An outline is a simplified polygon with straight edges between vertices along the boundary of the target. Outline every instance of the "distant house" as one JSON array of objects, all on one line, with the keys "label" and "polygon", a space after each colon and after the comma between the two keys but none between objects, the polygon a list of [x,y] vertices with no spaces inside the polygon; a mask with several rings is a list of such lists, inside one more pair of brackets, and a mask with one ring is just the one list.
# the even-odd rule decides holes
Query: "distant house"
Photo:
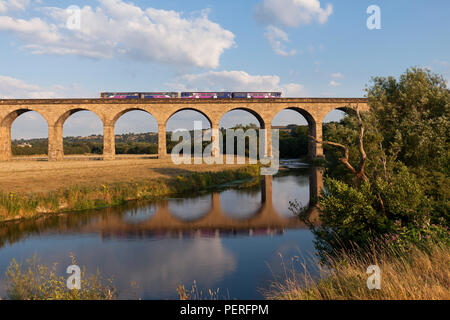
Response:
[{"label": "distant house", "polygon": [[26,143],[27,142],[17,145],[17,147],[22,148],[32,148],[32,145],[30,143]]},{"label": "distant house", "polygon": [[290,126],[272,126],[272,129],[278,129],[280,131],[284,131],[290,133],[292,129],[292,127]]}]

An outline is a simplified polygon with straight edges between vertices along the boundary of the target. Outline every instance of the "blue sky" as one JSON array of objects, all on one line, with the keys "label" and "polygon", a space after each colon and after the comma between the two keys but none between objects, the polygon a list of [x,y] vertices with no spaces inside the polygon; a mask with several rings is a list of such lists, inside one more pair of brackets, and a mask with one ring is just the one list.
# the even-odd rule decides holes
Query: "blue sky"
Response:
[{"label": "blue sky", "polygon": [[[282,90],[285,96],[330,97],[363,97],[365,87],[372,76],[397,76],[412,66],[427,67],[450,78],[450,25],[448,17],[450,3],[444,0],[424,1],[397,0],[393,1],[274,0],[220,1],[193,0],[189,1],[131,1],[111,0],[87,1],[54,1],[2,0],[0,4],[0,96],[6,98],[71,97],[97,97],[100,91],[215,90]],[[102,132],[101,122],[88,112],[81,112],[68,119],[64,129],[64,135],[81,135]],[[38,115],[30,113],[19,117],[13,125],[13,138],[46,136],[46,125]],[[136,112],[125,115],[117,124],[116,133],[153,131],[157,125],[152,119]],[[365,10],[371,5],[378,5],[381,11],[381,30],[369,30],[365,24],[369,16]],[[65,26],[69,15],[65,9],[72,4],[82,8],[80,29],[70,30]],[[192,120],[200,118],[196,114],[185,112],[175,115],[168,125],[169,129],[191,126]],[[222,122],[225,127],[238,122],[254,122],[250,115],[240,112],[232,112]],[[302,117],[286,110],[278,116],[274,124],[304,123]],[[329,119],[338,119],[338,114],[332,114]]]}]

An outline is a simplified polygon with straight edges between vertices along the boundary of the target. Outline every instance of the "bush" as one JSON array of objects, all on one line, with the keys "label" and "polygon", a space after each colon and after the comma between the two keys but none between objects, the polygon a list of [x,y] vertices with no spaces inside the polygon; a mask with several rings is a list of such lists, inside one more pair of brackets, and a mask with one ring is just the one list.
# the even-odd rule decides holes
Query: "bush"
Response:
[{"label": "bush", "polygon": [[[394,246],[406,246],[410,243],[420,246],[427,241],[448,241],[450,237],[444,218],[434,219],[431,203],[420,184],[418,178],[401,164],[390,176],[389,180],[378,178],[374,181],[364,183],[358,188],[341,181],[331,178],[325,178],[325,190],[319,200],[319,204],[322,210],[320,226],[312,226],[312,230],[316,235],[316,247],[324,254],[329,254],[338,248],[349,248],[354,242],[365,249],[377,241]],[[306,216],[301,217],[306,220]]]}]

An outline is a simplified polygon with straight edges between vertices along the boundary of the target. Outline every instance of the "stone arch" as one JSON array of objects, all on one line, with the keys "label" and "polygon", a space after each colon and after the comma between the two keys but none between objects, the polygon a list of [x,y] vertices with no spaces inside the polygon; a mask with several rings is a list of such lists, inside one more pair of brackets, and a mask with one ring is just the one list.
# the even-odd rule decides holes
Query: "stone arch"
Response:
[{"label": "stone arch", "polygon": [[205,112],[198,108],[191,107],[187,107],[185,108],[181,108],[176,110],[169,115],[165,120],[163,125],[166,126],[167,126],[168,121],[175,115],[180,112],[185,111],[194,111],[199,113],[203,115],[208,121],[211,127],[213,126],[213,122],[210,116]]},{"label": "stone arch", "polygon": [[[158,130],[159,123],[158,122],[157,118],[149,111],[144,108],[134,107],[129,107],[131,108],[126,108],[117,113],[108,121],[106,125],[112,127],[112,130],[114,134],[114,139],[111,139],[110,143],[111,143],[110,149],[114,154],[115,155],[111,157],[114,158],[117,152],[116,147],[116,136],[115,132],[117,124],[117,123],[122,117],[131,112],[136,111],[145,112],[147,117],[148,116],[152,118],[157,127],[156,130]],[[158,141],[156,141],[156,148],[158,148]]]},{"label": "stone arch", "polygon": [[255,117],[258,121],[261,129],[265,129],[266,124],[262,116],[255,110],[251,108],[247,107],[237,107],[229,110],[228,110],[221,115],[219,119],[219,123],[222,120],[225,115],[233,111],[245,111],[249,113]]},{"label": "stone arch", "polygon": [[47,124],[47,126],[49,122],[46,116],[39,111],[33,108],[27,107],[21,107],[17,109],[10,112],[1,120],[0,124],[1,126],[5,126],[12,125],[13,122],[21,115],[28,112],[35,112],[37,113],[44,118]]},{"label": "stone arch", "polygon": [[[162,123],[159,127],[158,138],[159,136],[159,154],[167,157],[167,151],[175,144],[167,144],[166,139],[166,131],[170,121],[173,117],[181,112],[190,111],[200,115],[204,117],[212,130],[213,126],[214,128],[214,123],[210,115],[206,112],[199,108],[189,106],[177,109],[168,116],[165,120],[160,123]],[[202,128],[205,129],[207,128]]]},{"label": "stone arch", "polygon": [[[259,125],[259,129],[265,129],[268,125],[262,115],[256,110],[250,107],[238,106],[230,109],[221,114],[221,115],[217,122],[218,127],[224,128],[220,124],[224,119],[228,115],[236,111],[242,111],[249,114],[255,118],[257,122],[256,124]],[[257,153],[255,160],[260,157],[260,147],[264,148],[264,152],[267,153],[268,147],[266,141],[270,140],[270,134],[269,130],[264,131],[257,131],[257,143],[256,149],[251,149]],[[235,153],[239,148],[236,142],[243,140],[234,137],[235,144],[231,153],[229,149],[227,152],[227,143],[228,139],[225,135],[227,134],[222,131],[222,148],[221,152],[225,154],[231,154]],[[246,149],[245,156],[252,159],[250,145],[251,141],[255,141],[254,135],[252,134],[247,137],[244,137],[245,149]],[[217,147],[220,153],[220,146]],[[239,123],[234,123],[235,126]]]},{"label": "stone arch", "polygon": [[349,106],[338,106],[327,111],[323,116],[323,117],[320,122],[322,123],[330,121],[326,121],[327,117],[329,117],[331,113],[336,111],[340,111],[346,114],[347,115],[355,115],[356,113],[356,108]]},{"label": "stone arch", "polygon": [[220,193],[220,203],[223,214],[227,217],[234,220],[247,220],[259,216],[263,212],[264,206],[262,202],[262,190],[258,190],[243,192],[237,192],[231,189],[232,190],[227,190]]},{"label": "stone arch", "polygon": [[67,119],[74,114],[83,111],[88,111],[93,113],[100,120],[103,127],[104,134],[103,139],[103,147],[105,151],[105,132],[107,127],[105,125],[105,120],[102,115],[95,111],[89,108],[83,107],[73,107],[66,111],[58,117],[53,126],[53,133],[51,137],[49,132],[49,160],[63,160],[64,156],[63,137],[63,129]]},{"label": "stone arch", "polygon": [[[294,111],[298,113],[306,120],[308,127],[308,135],[311,136],[318,138],[317,135],[318,134],[317,129],[318,126],[316,120],[312,114],[305,109],[300,107],[294,106],[287,107],[277,111],[278,112],[272,116],[270,124],[271,123],[272,123],[275,117],[281,112],[285,110],[290,110]],[[308,138],[308,157],[310,158],[314,158],[318,156],[317,153],[317,145],[312,139]]]},{"label": "stone arch", "polygon": [[193,222],[201,220],[205,218],[213,209],[212,194],[207,194],[189,198],[173,199],[169,199],[167,204],[168,210],[171,216],[180,221],[189,222]]},{"label": "stone arch", "polygon": [[35,112],[39,114],[45,121],[47,125],[49,132],[50,137],[50,129],[49,122],[46,116],[39,111],[33,108],[29,107],[21,107],[16,109],[9,112],[0,122],[0,161],[5,161],[13,159],[12,158],[11,139],[11,130],[13,122],[20,116],[28,112]]},{"label": "stone arch", "polygon": [[64,126],[64,124],[69,117],[78,112],[83,111],[88,111],[94,113],[101,121],[103,126],[104,125],[105,125],[103,116],[101,115],[97,112],[96,111],[89,108],[83,107],[74,107],[64,112],[63,114],[59,116],[55,123],[55,126]]},{"label": "stone arch", "polygon": [[148,113],[151,116],[157,121],[156,117],[149,111],[144,108],[134,107],[129,107],[131,108],[126,108],[116,113],[112,118],[110,122],[111,122],[111,124],[115,126],[117,122],[121,117],[130,112],[135,111],[140,111]]}]

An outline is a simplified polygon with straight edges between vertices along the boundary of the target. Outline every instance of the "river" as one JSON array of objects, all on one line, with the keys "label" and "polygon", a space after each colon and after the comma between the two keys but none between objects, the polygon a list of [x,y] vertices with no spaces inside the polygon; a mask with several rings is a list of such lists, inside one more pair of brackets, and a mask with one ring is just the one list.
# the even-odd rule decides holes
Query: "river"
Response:
[{"label": "river", "polygon": [[152,202],[131,202],[123,206],[83,212],[58,215],[0,225],[0,296],[5,296],[5,272],[12,258],[22,262],[36,254],[40,262],[50,266],[58,262],[58,272],[62,274],[67,266],[71,264],[70,253],[74,254],[79,265],[85,267],[88,274],[100,271],[104,278],[113,277],[115,286],[120,290],[120,299],[173,299],[178,297],[176,287],[181,284],[188,288],[195,282],[204,291],[220,289],[219,297],[229,299],[263,299],[261,289],[268,288],[270,281],[284,274],[283,260],[288,269],[292,258],[299,257],[307,262],[314,256],[313,234],[289,211],[289,201],[297,200],[306,206],[309,202],[310,190],[310,169],[289,169],[274,177],[267,177],[260,183],[230,184],[204,193]]}]

